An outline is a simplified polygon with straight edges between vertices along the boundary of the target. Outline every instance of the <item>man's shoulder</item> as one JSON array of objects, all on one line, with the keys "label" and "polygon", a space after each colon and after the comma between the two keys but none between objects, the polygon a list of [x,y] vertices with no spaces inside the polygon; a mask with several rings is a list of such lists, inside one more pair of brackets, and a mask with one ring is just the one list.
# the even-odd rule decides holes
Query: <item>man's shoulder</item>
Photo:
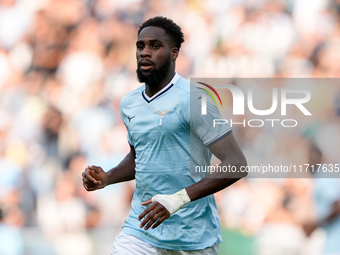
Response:
[{"label": "man's shoulder", "polygon": [[190,82],[181,76],[179,76],[179,77],[175,83],[174,86],[185,93],[190,93]]},{"label": "man's shoulder", "polygon": [[193,83],[180,76],[175,85],[181,92],[183,92],[184,97],[190,98],[200,98],[202,91],[198,89],[198,87]]},{"label": "man's shoulder", "polygon": [[143,85],[139,87],[138,88],[131,91],[124,95],[120,102],[120,104],[121,106],[126,104],[130,104],[132,102],[136,102],[136,99],[141,98],[141,94],[145,89],[145,85]]},{"label": "man's shoulder", "polygon": [[184,91],[190,94],[191,93],[199,93],[200,91],[195,84],[186,79],[181,76],[179,76],[179,78],[175,84],[175,86]]}]

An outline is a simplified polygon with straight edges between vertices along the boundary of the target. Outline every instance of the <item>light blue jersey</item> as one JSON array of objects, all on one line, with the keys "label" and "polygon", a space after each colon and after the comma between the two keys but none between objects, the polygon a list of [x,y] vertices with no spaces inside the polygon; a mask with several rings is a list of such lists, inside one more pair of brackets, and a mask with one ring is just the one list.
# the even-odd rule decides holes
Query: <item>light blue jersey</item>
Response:
[{"label": "light blue jersey", "polygon": [[[158,194],[172,194],[201,180],[190,176],[190,139],[194,139],[198,147],[192,154],[196,153],[201,164],[210,165],[209,158],[209,150],[205,147],[231,132],[230,128],[226,125],[220,125],[211,133],[206,127],[202,128],[205,124],[199,122],[221,118],[216,107],[209,107],[208,117],[190,119],[190,83],[176,74],[170,83],[150,99],[144,92],[145,85],[125,95],[120,104],[121,117],[128,130],[128,141],[134,147],[136,154],[136,165],[135,172],[136,186],[129,215],[122,229],[123,233],[130,234],[156,247],[173,250],[199,250],[222,242],[220,222],[213,194],[188,204],[167,219],[155,229],[145,230],[139,227],[140,223],[137,218],[147,207],[140,204]],[[190,137],[190,129],[195,135]]]}]

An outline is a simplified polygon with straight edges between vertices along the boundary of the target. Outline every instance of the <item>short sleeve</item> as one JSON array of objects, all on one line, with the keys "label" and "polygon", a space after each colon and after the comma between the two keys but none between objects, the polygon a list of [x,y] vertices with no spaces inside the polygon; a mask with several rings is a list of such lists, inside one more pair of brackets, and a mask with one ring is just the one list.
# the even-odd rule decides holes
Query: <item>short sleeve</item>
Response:
[{"label": "short sleeve", "polygon": [[[199,90],[193,85],[191,86],[190,101],[190,124],[191,132],[194,132],[202,141],[206,146],[210,146],[232,132],[231,127],[227,124],[218,124],[214,126],[214,120],[223,119],[218,109],[213,101],[209,95],[204,92]],[[201,114],[202,104],[202,96],[204,93],[206,100],[207,104],[207,108],[206,115]]]},{"label": "short sleeve", "polygon": [[128,117],[124,112],[124,102],[125,102],[124,98],[123,98],[120,103],[120,112],[121,118],[127,130],[127,138],[128,142],[131,146],[135,146],[134,145],[133,141],[130,135],[129,129],[126,122],[128,118]]}]

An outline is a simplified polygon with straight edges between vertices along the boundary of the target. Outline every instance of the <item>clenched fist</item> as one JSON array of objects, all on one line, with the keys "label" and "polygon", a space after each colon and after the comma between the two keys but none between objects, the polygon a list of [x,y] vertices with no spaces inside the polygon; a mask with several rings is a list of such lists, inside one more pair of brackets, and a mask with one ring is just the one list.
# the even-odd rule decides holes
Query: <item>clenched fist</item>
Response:
[{"label": "clenched fist", "polygon": [[107,174],[101,167],[97,166],[88,166],[82,174],[82,179],[84,188],[88,191],[91,191],[103,188],[107,185],[108,180],[108,176]]}]

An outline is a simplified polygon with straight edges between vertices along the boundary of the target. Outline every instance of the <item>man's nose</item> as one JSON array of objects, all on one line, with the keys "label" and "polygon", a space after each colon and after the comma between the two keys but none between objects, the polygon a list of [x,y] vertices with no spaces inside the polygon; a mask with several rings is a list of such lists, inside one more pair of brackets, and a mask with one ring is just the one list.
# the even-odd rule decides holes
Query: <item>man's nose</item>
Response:
[{"label": "man's nose", "polygon": [[150,47],[144,47],[142,51],[141,49],[140,55],[142,58],[149,57],[151,57],[151,52],[149,48]]}]

